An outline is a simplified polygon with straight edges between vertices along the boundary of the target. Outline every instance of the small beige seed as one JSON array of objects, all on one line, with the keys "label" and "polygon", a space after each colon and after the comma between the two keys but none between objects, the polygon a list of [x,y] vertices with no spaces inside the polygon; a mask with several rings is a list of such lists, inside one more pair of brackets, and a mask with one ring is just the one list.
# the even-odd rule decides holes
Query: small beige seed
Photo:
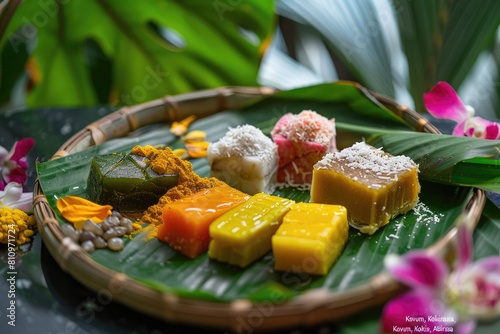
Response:
[{"label": "small beige seed", "polygon": [[92,232],[87,231],[83,231],[79,238],[79,241],[83,243],[83,242],[87,241],[91,241],[95,239],[96,237],[96,235]]},{"label": "small beige seed", "polygon": [[133,231],[133,227],[132,222],[130,219],[126,218],[122,218],[120,221],[120,226],[125,227],[126,231],[125,234],[129,234],[130,233]]},{"label": "small beige seed", "polygon": [[124,243],[122,239],[117,237],[114,237],[108,240],[108,248],[112,250],[117,251],[123,249],[124,245]]},{"label": "small beige seed", "polygon": [[115,227],[108,229],[102,236],[103,239],[107,241],[108,240],[114,237],[115,237],[119,236],[118,232],[117,232]]},{"label": "small beige seed", "polygon": [[126,234],[127,232],[127,228],[123,226],[117,226],[114,228],[117,234],[117,236],[122,236]]},{"label": "small beige seed", "polygon": [[107,247],[107,241],[102,238],[103,237],[97,236],[93,241],[95,248],[103,248]]},{"label": "small beige seed", "polygon": [[85,231],[91,232],[98,236],[101,236],[104,232],[102,228],[100,226],[88,219],[84,222],[83,228],[81,228]]},{"label": "small beige seed", "polygon": [[93,241],[89,240],[82,242],[81,247],[88,253],[92,253],[95,249],[95,247]]},{"label": "small beige seed", "polygon": [[80,236],[80,232],[79,234],[72,225],[68,224],[63,224],[61,227],[61,229],[64,235],[70,238],[75,241],[79,241],[78,240]]}]

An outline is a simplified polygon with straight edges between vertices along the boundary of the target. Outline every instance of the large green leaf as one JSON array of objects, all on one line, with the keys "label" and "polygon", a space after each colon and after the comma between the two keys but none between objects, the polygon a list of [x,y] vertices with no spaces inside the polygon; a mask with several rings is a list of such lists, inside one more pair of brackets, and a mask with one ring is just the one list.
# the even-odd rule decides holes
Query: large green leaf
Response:
[{"label": "large green leaf", "polygon": [[403,49],[408,60],[410,90],[415,102],[417,111],[424,111],[422,97],[423,93],[427,91],[438,81],[448,81],[453,87],[458,88],[471,70],[479,55],[487,48],[491,47],[500,23],[500,4],[497,0],[477,1],[460,0],[452,1],[397,1],[393,1],[396,10]]},{"label": "large green leaf", "polygon": [[[328,69],[335,64],[339,79],[355,79],[374,91],[383,93],[403,103],[413,107],[419,112],[425,112],[422,95],[439,81],[447,81],[457,90],[467,86],[461,93],[464,100],[475,108],[478,115],[489,118],[498,113],[494,106],[498,98],[495,94],[495,80],[499,72],[498,61],[494,63],[493,58],[499,54],[493,49],[498,47],[498,38],[495,42],[495,35],[500,23],[500,3],[494,0],[480,1],[459,0],[455,1],[438,0],[434,1],[381,1],[317,0],[305,2],[298,0],[278,0],[276,12],[286,18],[284,27],[291,27],[290,31],[283,30],[287,47],[278,49],[273,42],[266,56],[273,61],[274,67],[262,66],[260,82],[274,85],[280,89],[327,81],[322,75],[303,70],[304,65],[308,66],[316,57],[324,64],[327,60],[319,47],[312,47],[319,51],[300,57],[300,46],[310,43],[311,27],[316,33],[315,40],[321,37],[332,52],[330,63],[324,67]],[[310,32],[305,35],[300,32],[305,28]],[[294,62],[299,64],[292,67]]]},{"label": "large green leaf", "polygon": [[408,60],[409,78],[409,90],[414,99],[417,110],[422,111],[422,94],[435,84],[435,74],[437,66],[437,59],[440,51],[443,38],[443,30],[444,20],[447,20],[451,6],[450,2],[440,1],[421,2],[399,1],[393,1],[395,4],[401,38],[402,45]]},{"label": "large green leaf", "polygon": [[[34,87],[28,96],[27,104],[31,106],[92,105],[98,103],[98,95],[94,87],[96,81],[109,79],[102,74],[110,72],[112,83],[107,102],[114,104],[135,104],[170,94],[175,94],[198,89],[227,85],[255,85],[260,58],[259,49],[270,33],[273,23],[273,1],[261,1],[253,0],[244,2],[155,0],[142,2],[113,0],[67,1],[49,0],[45,1],[27,0],[21,4],[13,17],[1,42],[19,46],[27,40],[36,40],[36,45],[31,56],[31,68],[39,72],[39,79],[34,78]],[[109,61],[110,71],[93,70],[88,51],[89,41],[95,41],[94,46]]]},{"label": "large green leaf", "polygon": [[485,205],[481,219],[478,224],[478,227],[474,233],[474,259],[479,259],[492,256],[500,256],[499,248],[500,240],[500,221],[499,208],[489,201]]},{"label": "large green leaf", "polygon": [[380,21],[375,5],[372,1],[352,1],[338,0],[334,1],[316,0],[309,1],[293,0],[277,1],[277,13],[303,25],[307,25],[315,29],[346,67],[355,75],[357,80],[367,87],[390,96],[394,96],[394,87],[390,56],[388,52],[382,31],[383,27]]},{"label": "large green leaf", "polygon": [[[271,294],[279,293],[281,300],[286,300],[313,288],[323,287],[333,291],[341,291],[358,286],[383,270],[383,257],[389,253],[404,253],[411,249],[425,248],[437,241],[452,228],[454,221],[465,207],[470,197],[471,189],[423,181],[420,202],[416,209],[395,219],[388,225],[371,236],[363,235],[351,228],[345,250],[329,273],[323,277],[274,272],[272,252],[245,269],[240,269],[210,260],[205,254],[194,260],[189,260],[163,243],[155,239],[151,240],[143,235],[138,235],[128,241],[122,251],[97,250],[89,256],[97,262],[113,270],[122,272],[153,288],[194,298],[223,301],[245,298],[257,301],[269,300]],[[227,131],[228,127],[246,123],[258,126],[267,133],[279,117],[287,112],[299,112],[305,108],[315,110],[328,117],[332,117],[361,127],[369,123],[381,128],[401,130],[406,126],[392,116],[390,112],[362,94],[355,85],[343,83],[305,88],[288,92],[282,92],[241,110],[227,111],[197,121],[191,125],[193,129],[206,130],[209,141],[215,141]],[[141,130],[133,136],[109,141],[99,146],[52,161],[38,164],[37,169],[42,187],[61,224],[66,223],[55,208],[56,198],[70,194],[84,196],[91,158],[95,155],[118,151],[128,151],[133,146],[139,144],[164,144],[175,148],[183,144],[168,132],[168,126],[159,124]],[[276,195],[288,197],[298,201],[308,201],[310,192],[289,188],[277,190]],[[196,159],[192,161],[194,170],[204,177],[210,173],[205,159]],[[362,134],[355,131],[350,136],[346,131],[342,136],[362,141]]]},{"label": "large green leaf", "polygon": [[500,193],[500,140],[486,140],[477,138],[430,134],[409,132],[409,133],[378,134],[369,138],[368,142],[378,147],[382,147],[389,152],[396,155],[407,155],[419,164],[420,176],[426,179],[449,184],[472,186]]}]

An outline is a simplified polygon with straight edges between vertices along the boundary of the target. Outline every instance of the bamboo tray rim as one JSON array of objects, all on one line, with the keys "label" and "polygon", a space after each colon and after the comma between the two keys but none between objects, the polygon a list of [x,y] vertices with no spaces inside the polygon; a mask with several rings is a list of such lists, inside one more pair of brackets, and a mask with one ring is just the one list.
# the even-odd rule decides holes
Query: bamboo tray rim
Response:
[{"label": "bamboo tray rim", "polygon": [[[368,281],[348,290],[331,292],[323,288],[312,289],[287,302],[273,301],[266,303],[255,303],[245,300],[238,300],[231,302],[216,302],[186,298],[170,293],[160,292],[137,281],[120,272],[116,272],[96,262],[73,241],[62,233],[59,223],[42,190],[39,179],[34,183],[34,213],[43,242],[60,267],[82,284],[92,290],[108,294],[114,300],[134,309],[170,322],[203,326],[240,332],[243,327],[249,328],[254,332],[264,332],[279,329],[313,325],[334,321],[371,307],[381,305],[390,298],[404,291],[405,287],[394,279],[385,271],[375,275]],[[204,117],[229,109],[238,109],[250,101],[273,95],[278,91],[267,87],[221,87],[216,89],[206,90],[166,97],[131,107],[124,107],[90,124],[75,134],[57,150],[52,159],[56,159],[125,135],[141,127],[159,122],[170,122],[180,120],[192,114]],[[409,124],[415,131],[439,134],[438,130],[423,117],[409,108],[382,95],[370,91],[358,84],[353,83],[361,92],[374,101],[383,105]],[[485,192],[474,188],[467,204],[457,219],[464,220],[471,228],[475,228],[480,217],[486,200]],[[450,254],[453,242],[456,237],[456,227],[452,227],[442,238],[425,250],[429,253],[444,257]],[[84,274],[93,271],[92,280]]]}]

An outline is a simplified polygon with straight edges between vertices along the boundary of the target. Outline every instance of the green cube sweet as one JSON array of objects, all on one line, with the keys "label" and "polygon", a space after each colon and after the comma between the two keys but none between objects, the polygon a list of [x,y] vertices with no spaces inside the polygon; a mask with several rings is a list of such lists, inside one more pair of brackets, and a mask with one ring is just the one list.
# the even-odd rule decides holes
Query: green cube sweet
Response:
[{"label": "green cube sweet", "polygon": [[121,212],[140,212],[145,210],[150,206],[156,204],[160,198],[171,188],[178,184],[178,174],[158,174],[151,169],[147,158],[140,156],[124,153],[113,153],[111,154],[95,156],[92,161],[89,175],[87,183],[87,198],[92,201],[99,204],[108,204],[112,206],[114,210]]}]

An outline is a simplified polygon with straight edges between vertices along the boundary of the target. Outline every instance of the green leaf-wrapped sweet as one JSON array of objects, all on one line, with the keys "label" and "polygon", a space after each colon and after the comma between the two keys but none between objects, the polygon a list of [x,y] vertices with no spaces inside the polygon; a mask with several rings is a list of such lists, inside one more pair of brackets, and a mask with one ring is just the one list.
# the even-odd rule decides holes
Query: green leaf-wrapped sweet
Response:
[{"label": "green leaf-wrapped sweet", "polygon": [[87,183],[87,195],[88,199],[96,203],[113,205],[114,210],[122,212],[140,212],[157,203],[160,197],[164,195],[168,190],[178,184],[178,174],[158,174],[152,170],[148,159],[144,157],[136,155],[124,153],[113,153],[111,154],[95,156],[92,161],[89,176]]}]

